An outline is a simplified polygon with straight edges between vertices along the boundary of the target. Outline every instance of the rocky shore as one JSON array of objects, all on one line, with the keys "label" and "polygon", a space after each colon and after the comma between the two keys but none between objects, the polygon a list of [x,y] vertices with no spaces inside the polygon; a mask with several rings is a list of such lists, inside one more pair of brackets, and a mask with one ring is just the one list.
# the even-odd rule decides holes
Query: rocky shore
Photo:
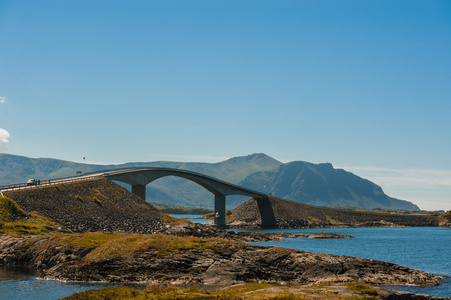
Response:
[{"label": "rocky shore", "polygon": [[444,277],[384,262],[344,256],[312,253],[284,248],[255,246],[241,242],[218,239],[184,238],[159,234],[147,235],[102,234],[94,233],[85,235],[62,234],[50,237],[13,237],[5,235],[0,237],[0,265],[17,265],[33,267],[40,269],[43,277],[52,279],[87,282],[141,283],[216,284],[232,284],[238,282],[268,282],[290,284],[303,284],[323,282],[356,282],[372,284],[402,284],[437,285]]}]

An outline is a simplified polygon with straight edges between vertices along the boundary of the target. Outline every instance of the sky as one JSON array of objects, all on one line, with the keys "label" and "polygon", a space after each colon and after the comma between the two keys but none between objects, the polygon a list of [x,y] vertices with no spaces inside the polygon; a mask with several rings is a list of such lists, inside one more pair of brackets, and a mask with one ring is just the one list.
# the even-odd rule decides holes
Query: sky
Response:
[{"label": "sky", "polygon": [[426,210],[451,210],[451,2],[447,0],[383,0],[373,1],[351,0],[237,0],[174,1],[106,0],[79,1],[59,0],[0,0],[0,152],[37,158],[48,157],[72,161],[103,164],[160,160],[214,162],[255,153],[264,153],[282,162],[301,160],[316,163],[329,162],[379,184],[389,196],[411,201]]}]

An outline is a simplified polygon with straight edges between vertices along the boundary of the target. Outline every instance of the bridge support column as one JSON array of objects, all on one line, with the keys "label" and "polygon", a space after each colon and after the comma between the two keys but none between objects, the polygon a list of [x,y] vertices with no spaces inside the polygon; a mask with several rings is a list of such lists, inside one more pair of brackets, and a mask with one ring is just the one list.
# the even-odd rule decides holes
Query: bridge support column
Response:
[{"label": "bridge support column", "polygon": [[224,228],[226,227],[225,214],[226,212],[225,195],[219,194],[215,194],[215,223],[216,227],[220,228]]},{"label": "bridge support column", "polygon": [[144,200],[146,200],[146,186],[144,185],[132,185],[132,193],[138,196]]}]

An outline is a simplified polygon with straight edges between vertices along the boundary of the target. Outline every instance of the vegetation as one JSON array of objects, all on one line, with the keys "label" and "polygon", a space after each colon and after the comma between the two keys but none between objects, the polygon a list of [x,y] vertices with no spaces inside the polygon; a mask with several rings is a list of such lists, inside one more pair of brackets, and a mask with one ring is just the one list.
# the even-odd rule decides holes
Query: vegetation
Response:
[{"label": "vegetation", "polygon": [[100,200],[96,197],[93,197],[93,201],[100,206],[102,206],[102,204]]},{"label": "vegetation", "polygon": [[240,245],[244,245],[243,243],[228,241],[221,239],[203,239],[189,236],[187,237],[182,237],[158,234],[144,235],[129,235],[118,236],[98,246],[88,254],[87,258],[92,259],[102,257],[128,256],[136,252],[140,252],[155,251],[155,255],[166,255],[183,251],[194,249],[202,250],[211,249],[213,250],[218,248],[227,247],[233,244]]},{"label": "vegetation", "polygon": [[450,226],[451,222],[451,211],[449,211],[445,213],[440,216],[436,217],[439,221],[441,223],[445,226],[447,225]]},{"label": "vegetation", "polygon": [[443,219],[449,221],[447,222],[451,222],[451,211],[449,211],[445,213],[440,217]]},{"label": "vegetation", "polygon": [[0,197],[0,222],[11,221],[15,219],[16,218],[22,218],[27,217],[27,215],[19,206],[18,204],[11,199],[2,195]]},{"label": "vegetation", "polygon": [[181,219],[174,217],[162,212],[159,212],[164,223],[179,224],[184,224],[191,223],[191,221],[185,219]]},{"label": "vegetation", "polygon": [[34,213],[27,214],[11,199],[4,196],[0,196],[0,234],[19,235],[37,235],[54,231],[58,231],[60,226],[49,219]]},{"label": "vegetation", "polygon": [[[91,290],[74,294],[62,299],[71,300],[108,299],[171,299],[199,299],[203,300],[216,299],[255,299],[274,299],[283,300],[296,299],[300,300],[313,299],[317,299],[344,300],[349,299],[359,300],[376,299],[378,292],[375,288],[367,285],[354,283],[343,285],[326,285],[300,286],[281,286],[258,283],[245,283],[208,291],[195,286],[184,289],[171,285],[153,285],[143,290],[126,287],[110,287],[97,290]],[[347,296],[341,295],[337,290],[344,291]]]},{"label": "vegetation", "polygon": [[363,294],[375,296],[379,294],[378,293],[377,290],[373,287],[369,285],[360,283],[348,283],[346,285],[350,291],[357,292]]},{"label": "vegetation", "polygon": [[245,243],[221,239],[188,237],[183,237],[159,234],[135,234],[121,233],[117,232],[113,233],[94,232],[92,233],[81,233],[77,234],[55,233],[49,235],[49,238],[42,247],[61,247],[68,246],[92,249],[86,259],[93,259],[105,257],[129,256],[137,252],[147,252],[152,251],[157,255],[167,255],[193,249],[202,250],[211,250],[220,249],[233,246],[238,248],[247,247]]},{"label": "vegetation", "polygon": [[[236,221],[239,220],[239,219],[233,216],[232,217],[232,212],[231,210],[227,210],[226,213],[226,222]],[[213,212],[206,214],[202,216],[202,218],[209,219],[213,218],[215,217],[215,213]]]}]

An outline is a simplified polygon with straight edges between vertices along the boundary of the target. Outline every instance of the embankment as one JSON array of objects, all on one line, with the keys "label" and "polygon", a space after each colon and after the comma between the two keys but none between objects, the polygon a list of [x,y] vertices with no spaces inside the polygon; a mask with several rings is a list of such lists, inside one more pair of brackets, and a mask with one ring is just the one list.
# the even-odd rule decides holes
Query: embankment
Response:
[{"label": "embankment", "polygon": [[230,227],[265,228],[315,228],[338,227],[406,227],[431,226],[439,226],[438,218],[412,215],[398,215],[381,213],[359,212],[317,207],[298,203],[273,197],[269,197],[265,199],[250,199],[232,211],[232,216],[239,220],[230,223]]},{"label": "embankment", "polygon": [[164,229],[164,218],[169,218],[145,201],[113,182],[105,178],[100,178],[81,182],[66,183],[29,189],[6,192],[4,194],[15,201],[25,212],[35,212],[62,225],[68,230],[74,232],[117,231],[122,231],[134,233],[149,233],[158,232]]}]

